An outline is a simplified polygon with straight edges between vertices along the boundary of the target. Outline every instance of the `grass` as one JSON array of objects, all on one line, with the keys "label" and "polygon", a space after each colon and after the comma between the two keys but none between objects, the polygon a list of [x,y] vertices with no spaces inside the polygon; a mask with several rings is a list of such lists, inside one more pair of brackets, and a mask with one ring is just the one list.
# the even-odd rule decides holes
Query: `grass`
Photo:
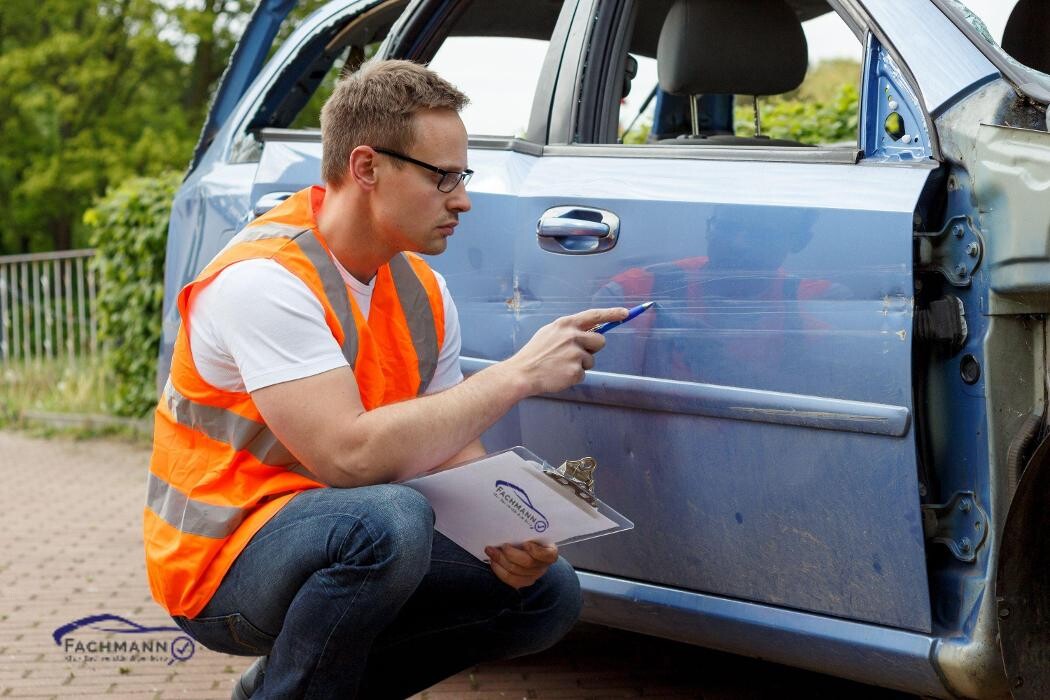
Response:
[{"label": "grass", "polygon": [[107,415],[107,390],[111,384],[100,358],[63,358],[0,364],[0,428],[22,429],[43,436],[60,434],[84,439],[105,436],[125,436],[137,442],[148,438],[140,426],[124,419],[116,419]]}]

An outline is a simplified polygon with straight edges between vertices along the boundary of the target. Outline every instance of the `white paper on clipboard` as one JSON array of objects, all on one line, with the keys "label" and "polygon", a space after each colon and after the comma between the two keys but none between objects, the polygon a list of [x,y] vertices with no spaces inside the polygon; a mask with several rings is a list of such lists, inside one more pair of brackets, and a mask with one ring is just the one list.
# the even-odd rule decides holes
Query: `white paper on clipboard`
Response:
[{"label": "white paper on clipboard", "polygon": [[425,495],[436,514],[435,529],[482,561],[488,561],[484,548],[509,543],[518,544],[530,540],[561,545],[633,528],[633,523],[596,498],[594,506],[582,499],[573,488],[559,483],[545,474],[552,468],[523,447],[516,447],[446,470],[419,477],[402,483]]}]

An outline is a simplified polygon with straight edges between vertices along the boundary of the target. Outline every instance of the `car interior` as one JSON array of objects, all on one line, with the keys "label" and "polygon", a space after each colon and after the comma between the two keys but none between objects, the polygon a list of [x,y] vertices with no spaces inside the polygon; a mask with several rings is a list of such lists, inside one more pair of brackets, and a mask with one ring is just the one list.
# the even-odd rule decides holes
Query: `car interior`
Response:
[{"label": "car interior", "polygon": [[[643,142],[665,145],[799,147],[818,145],[788,138],[773,138],[763,131],[759,107],[764,101],[797,91],[811,68],[804,23],[832,12],[826,0],[647,0],[633,3],[617,50],[619,65],[608,72],[610,102],[590,118],[596,123],[591,134],[580,134],[580,143],[622,143],[624,113],[620,103],[630,94],[635,105],[642,102],[628,128],[644,115],[652,124]],[[372,55],[406,5],[406,0],[391,0],[350,21],[338,21],[308,42],[284,69],[248,126],[249,132],[271,127],[316,129],[321,105],[340,74],[351,71]],[[525,7],[515,0],[469,0],[457,4],[413,51],[419,60],[430,60],[450,37],[507,37],[547,41],[551,37],[564,0],[543,0]],[[1003,50],[1022,64],[1050,73],[1050,45],[1045,42],[1042,29],[1050,22],[1050,5],[1040,0],[1018,0],[1012,11],[1001,42]],[[656,85],[637,85],[638,63],[656,63]],[[740,105],[748,105],[755,127],[739,134]]]},{"label": "car interior", "polygon": [[[658,82],[643,103],[654,106],[648,143],[685,145],[795,147],[811,145],[791,139],[776,139],[763,134],[758,109],[760,99],[794,91],[804,82],[809,66],[809,51],[802,23],[832,11],[824,0],[751,0],[745,3],[722,0],[656,0],[635,4],[630,20],[628,49],[624,61],[625,84],[628,91],[638,59],[656,59]],[[744,101],[750,104],[755,118],[755,135],[737,135],[734,128],[734,106]],[[613,125],[607,123],[601,141],[612,142]]]},{"label": "car interior", "polygon": [[1019,0],[1012,10],[1005,27],[1001,46],[1003,50],[1020,63],[1044,73],[1050,73],[1050,44],[1046,40],[1046,29],[1050,24],[1050,5],[1044,0]]}]

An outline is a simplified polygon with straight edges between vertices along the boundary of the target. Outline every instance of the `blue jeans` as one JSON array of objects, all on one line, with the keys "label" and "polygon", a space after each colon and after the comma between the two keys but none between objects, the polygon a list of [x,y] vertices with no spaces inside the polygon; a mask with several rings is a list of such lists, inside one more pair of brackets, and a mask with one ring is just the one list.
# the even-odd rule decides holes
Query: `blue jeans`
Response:
[{"label": "blue jeans", "polygon": [[195,619],[175,617],[176,624],[209,649],[237,655],[270,655],[263,684],[252,698],[324,697],[404,698],[476,663],[530,654],[551,647],[573,626],[579,615],[581,599],[578,580],[572,567],[561,558],[534,584],[518,591],[498,580],[487,565],[433,530],[434,515],[427,500],[414,490],[398,485],[380,485],[349,489],[322,488],[301,492],[257,533],[236,560],[209,603]]}]

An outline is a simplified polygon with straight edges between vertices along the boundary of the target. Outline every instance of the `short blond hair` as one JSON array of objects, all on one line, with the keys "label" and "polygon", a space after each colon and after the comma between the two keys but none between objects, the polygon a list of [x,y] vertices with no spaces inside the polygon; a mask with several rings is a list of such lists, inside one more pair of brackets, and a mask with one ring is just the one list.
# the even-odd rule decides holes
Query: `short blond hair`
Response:
[{"label": "short blond hair", "polygon": [[355,72],[340,79],[321,112],[322,148],[322,179],[330,186],[338,186],[343,183],[350,154],[357,146],[366,145],[401,151],[407,151],[414,143],[413,116],[423,109],[444,108],[459,112],[468,102],[466,95],[432,71],[417,63],[403,60],[373,60],[365,63]]}]

